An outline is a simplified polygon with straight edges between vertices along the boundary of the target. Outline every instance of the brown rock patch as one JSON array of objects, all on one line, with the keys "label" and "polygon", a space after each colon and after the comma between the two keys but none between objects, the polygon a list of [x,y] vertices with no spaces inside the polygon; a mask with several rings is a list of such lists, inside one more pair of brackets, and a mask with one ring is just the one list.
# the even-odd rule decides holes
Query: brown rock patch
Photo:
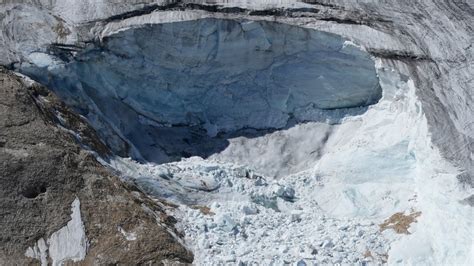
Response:
[{"label": "brown rock patch", "polygon": [[383,231],[389,229],[393,229],[396,233],[401,234],[411,234],[408,230],[411,224],[418,221],[415,219],[420,216],[422,212],[414,212],[410,214],[406,215],[403,213],[399,212],[394,214],[383,222],[383,223],[379,225],[380,227],[380,231]]}]

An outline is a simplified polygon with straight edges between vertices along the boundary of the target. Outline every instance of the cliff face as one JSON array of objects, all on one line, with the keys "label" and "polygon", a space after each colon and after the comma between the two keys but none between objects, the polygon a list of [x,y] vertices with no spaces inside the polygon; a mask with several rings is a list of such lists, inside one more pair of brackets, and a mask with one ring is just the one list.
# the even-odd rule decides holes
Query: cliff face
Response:
[{"label": "cliff face", "polygon": [[95,157],[78,144],[77,140],[68,131],[78,132],[76,136],[82,140],[82,144],[104,154],[108,152],[107,148],[99,141],[94,132],[80,117],[72,113],[48,90],[37,85],[29,87],[18,77],[7,71],[1,69],[0,78],[0,144],[0,181],[2,185],[0,189],[1,234],[0,245],[0,265],[25,265],[37,259],[44,265],[48,262],[60,264],[70,261],[81,261],[86,264],[102,264],[119,263],[124,264],[147,263],[158,264],[168,261],[192,262],[192,254],[183,247],[167,217],[156,203],[150,200],[131,186],[125,184],[96,161]]},{"label": "cliff face", "polygon": [[[0,149],[4,201],[0,209],[5,214],[0,255],[6,262],[28,260],[25,254],[40,261],[82,260],[86,263],[142,262],[170,260],[189,262],[194,258],[181,244],[164,211],[178,217],[178,226],[195,255],[195,263],[242,262],[296,262],[303,258],[320,263],[356,263],[366,261],[417,264],[472,264],[472,214],[474,179],[474,45],[474,7],[470,1],[428,0],[419,1],[333,0],[251,0],[85,1],[38,0],[0,1],[0,64],[48,86],[47,90],[34,84],[28,89],[10,72],[2,72],[2,89]],[[64,231],[74,225],[72,253],[57,248]],[[174,202],[179,208],[152,202],[135,189]],[[124,184],[97,163],[95,158],[138,186]],[[65,104],[60,103],[48,90],[53,90]]]}]

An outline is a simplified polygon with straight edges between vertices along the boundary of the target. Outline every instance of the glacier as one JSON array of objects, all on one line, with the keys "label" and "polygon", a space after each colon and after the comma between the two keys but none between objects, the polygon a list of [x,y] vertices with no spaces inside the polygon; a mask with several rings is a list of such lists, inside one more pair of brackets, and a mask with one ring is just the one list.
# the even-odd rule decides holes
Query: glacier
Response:
[{"label": "glacier", "polygon": [[[0,62],[46,85],[92,124],[116,155],[98,159],[152,197],[170,202],[161,206],[174,216],[197,265],[240,264],[336,264],[473,265],[473,218],[474,134],[472,17],[473,5],[466,1],[425,0],[416,2],[404,0],[394,2],[333,0],[195,1],[106,1],[40,1],[34,4],[4,5],[5,16],[0,19],[10,30],[0,33],[3,41]],[[382,226],[393,217],[416,217],[403,234]],[[31,35],[20,38],[14,37],[31,31]]]},{"label": "glacier", "polygon": [[[197,20],[149,25],[117,32],[102,39],[97,43],[78,51],[74,57],[67,57],[64,53],[50,54],[33,53],[28,56],[32,63],[21,64],[20,71],[49,86],[68,103],[91,121],[105,139],[113,139],[108,144],[119,154],[127,143],[140,155],[131,154],[136,158],[159,163],[166,162],[171,155],[179,156],[185,151],[193,155],[202,155],[204,145],[210,146],[209,154],[223,145],[211,138],[222,133],[242,134],[236,131],[244,129],[264,130],[284,128],[302,122],[326,119],[325,114],[335,109],[347,111],[337,114],[342,116],[353,108],[362,113],[363,108],[376,102],[382,95],[373,61],[368,53],[337,35],[274,22],[258,21],[244,21],[206,18]],[[115,145],[116,139],[126,139],[126,144]],[[198,151],[189,151],[192,145],[199,145]],[[191,135],[201,132],[200,141]],[[118,137],[111,138],[113,130]]]}]

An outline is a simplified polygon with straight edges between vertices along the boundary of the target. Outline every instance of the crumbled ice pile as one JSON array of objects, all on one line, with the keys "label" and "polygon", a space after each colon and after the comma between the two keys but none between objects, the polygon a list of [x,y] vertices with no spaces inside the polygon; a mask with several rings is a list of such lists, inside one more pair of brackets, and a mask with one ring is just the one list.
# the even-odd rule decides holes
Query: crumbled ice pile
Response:
[{"label": "crumbled ice pile", "polygon": [[[315,201],[303,196],[322,184],[309,175],[302,173],[292,178],[277,180],[268,180],[248,169],[228,164],[222,164],[205,161],[199,158],[193,158],[162,167],[175,170],[171,174],[178,179],[189,176],[216,176],[220,182],[219,194],[209,198],[207,203],[210,207],[210,212],[204,212],[198,208],[192,208],[181,206],[175,215],[185,233],[187,239],[195,251],[196,261],[200,263],[241,262],[246,263],[257,262],[265,264],[272,263],[289,263],[301,261],[327,263],[354,263],[376,258],[379,262],[387,252],[386,242],[380,233],[378,225],[368,219],[340,219],[327,217]],[[368,257],[367,250],[372,252],[372,257]]]},{"label": "crumbled ice pile", "polygon": [[135,165],[130,161],[121,161],[129,167],[129,173],[140,171],[141,175],[135,181],[143,188],[148,188],[148,193],[160,197],[167,197],[174,201],[188,203],[171,212],[179,222],[178,227],[185,232],[186,240],[195,253],[195,261],[199,263],[253,262],[282,264],[300,261],[330,263],[353,263],[371,260],[382,262],[385,258],[388,246],[375,221],[367,218],[355,218],[351,219],[328,217],[315,200],[307,196],[324,184],[309,173],[302,173],[282,179],[268,179],[252,170],[245,167],[226,163],[210,161],[197,157],[193,157],[179,162],[153,166],[149,165],[142,167]]}]

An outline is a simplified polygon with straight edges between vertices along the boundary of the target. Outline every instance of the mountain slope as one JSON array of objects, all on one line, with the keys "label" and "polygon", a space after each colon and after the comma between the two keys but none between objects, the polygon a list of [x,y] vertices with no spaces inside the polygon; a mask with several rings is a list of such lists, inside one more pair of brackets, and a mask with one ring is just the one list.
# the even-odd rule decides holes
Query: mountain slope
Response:
[{"label": "mountain slope", "polygon": [[[8,71],[0,70],[0,162],[0,218],[0,265],[24,265],[32,262],[32,258],[25,256],[36,257],[43,262],[49,261],[53,263],[66,262],[72,259],[88,264],[108,264],[161,263],[166,260],[188,262],[192,262],[192,254],[183,247],[171,224],[172,218],[165,215],[157,203],[152,201],[133,187],[123,183],[107,169],[97,162],[93,154],[80,147],[70,130],[76,131],[85,144],[99,152],[109,152],[100,142],[92,143],[87,140],[97,141],[94,131],[78,116],[70,112],[52,93],[37,85],[29,87],[18,77]],[[71,211],[72,203],[79,212],[71,219],[75,208]],[[46,243],[50,250],[41,249],[41,242]],[[82,241],[79,246],[73,240],[78,236]],[[56,233],[66,226],[70,228],[64,233]],[[62,119],[62,126],[57,124],[58,119]],[[65,249],[59,245],[69,245]],[[69,223],[75,219],[76,223]]]}]

